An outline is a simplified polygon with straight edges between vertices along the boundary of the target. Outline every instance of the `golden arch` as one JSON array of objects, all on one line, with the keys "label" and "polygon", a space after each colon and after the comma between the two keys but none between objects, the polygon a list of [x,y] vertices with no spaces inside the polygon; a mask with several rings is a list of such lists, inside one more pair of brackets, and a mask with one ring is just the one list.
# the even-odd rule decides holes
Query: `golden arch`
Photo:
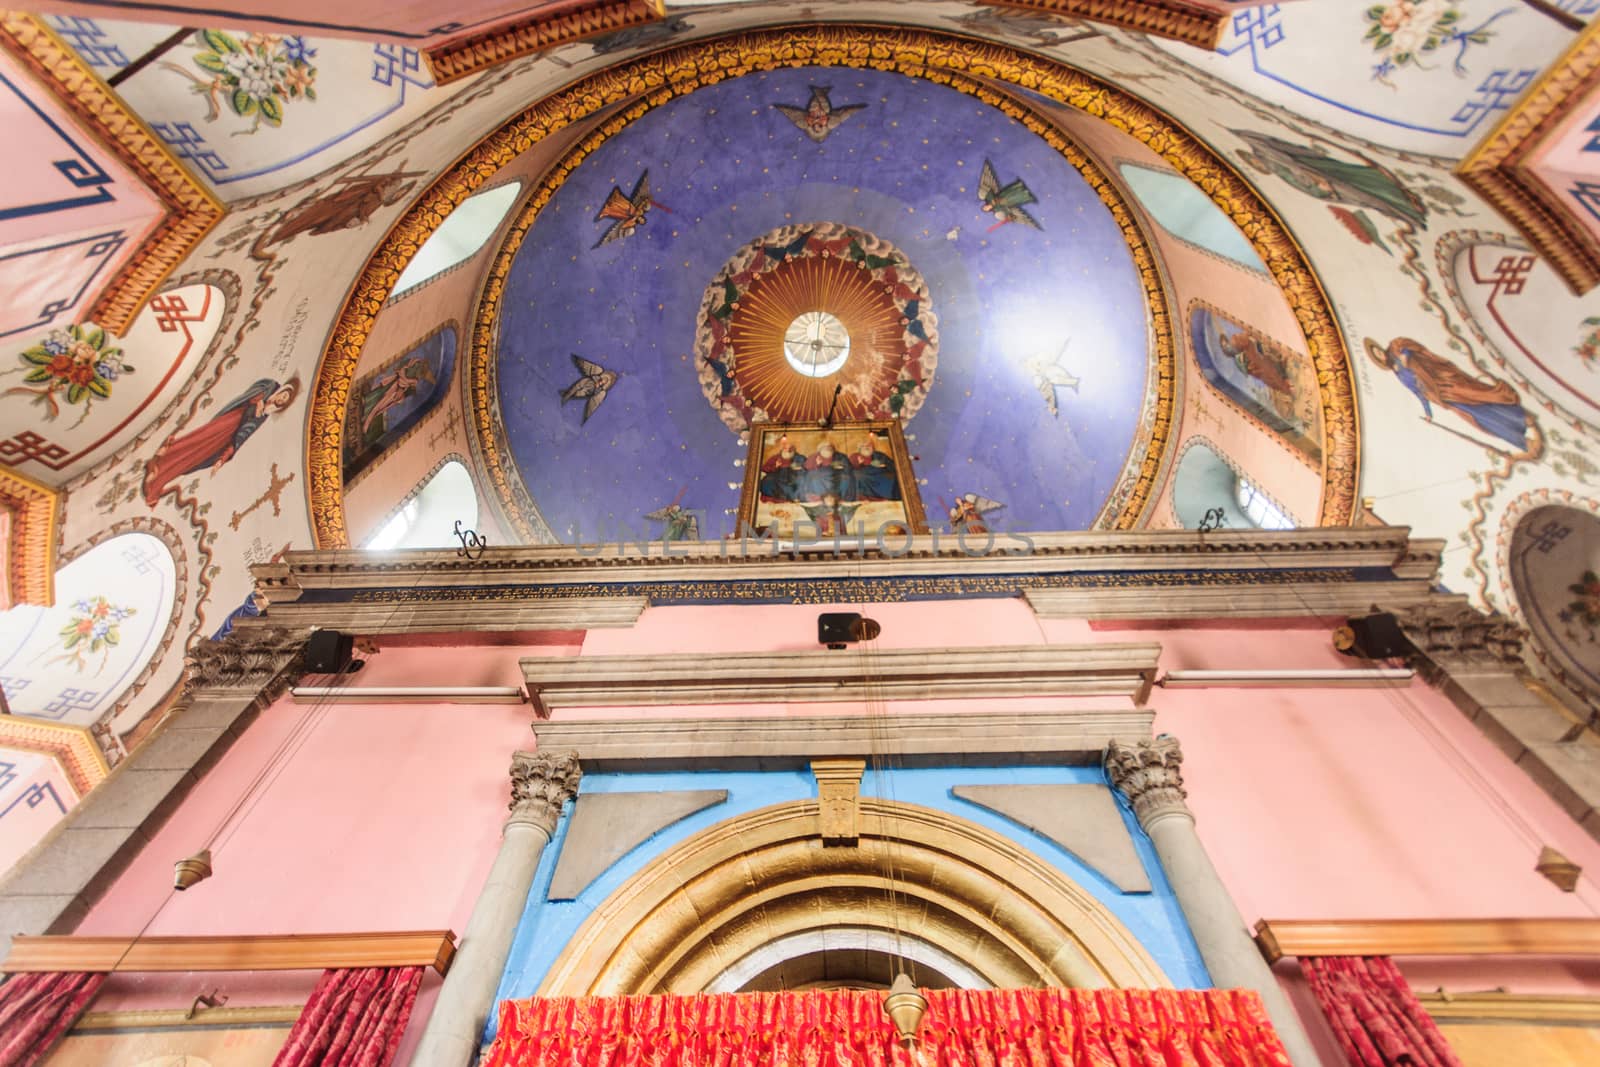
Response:
[{"label": "golden arch", "polygon": [[492,179],[501,167],[542,139],[625,101],[639,112],[697,88],[754,71],[804,65],[854,65],[896,71],[945,83],[953,78],[987,78],[1038,93],[1106,121],[1136,137],[1207,193],[1246,235],[1292,306],[1318,373],[1325,432],[1321,525],[1344,525],[1354,517],[1359,459],[1358,427],[1349,357],[1330,303],[1305,254],[1276,215],[1237,170],[1170,116],[1110,83],[1059,62],[1003,44],[918,28],[830,24],[764,29],[708,38],[651,53],[582,78],[507,120],[443,173],[391,228],[353,285],[327,343],[317,376],[307,428],[307,491],[314,536],[319,549],[348,546],[342,496],[341,451],[345,408],[357,362],[377,316],[414,253],[457,205]]},{"label": "golden arch", "polygon": [[962,961],[994,986],[1172,987],[1162,969],[1126,927],[1088,892],[1029,851],[993,832],[948,813],[910,804],[862,798],[858,847],[824,847],[819,835],[819,804],[813,799],[766,807],[712,826],[668,851],[614,892],[585,920],[547,974],[538,991],[543,997],[703,992],[726,970],[765,944],[809,931],[842,926],[902,932]]}]

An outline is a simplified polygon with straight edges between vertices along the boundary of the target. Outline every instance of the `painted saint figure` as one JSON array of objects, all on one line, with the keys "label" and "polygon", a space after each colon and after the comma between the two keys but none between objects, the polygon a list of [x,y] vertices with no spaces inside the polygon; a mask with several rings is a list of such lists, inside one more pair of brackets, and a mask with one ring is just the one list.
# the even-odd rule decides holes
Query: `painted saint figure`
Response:
[{"label": "painted saint figure", "polygon": [[1239,152],[1240,159],[1260,172],[1275,175],[1297,189],[1319,200],[1370,208],[1420,229],[1426,224],[1426,205],[1388,169],[1364,157],[1357,163],[1332,158],[1319,144],[1299,145],[1249,130],[1234,130],[1252,149]]},{"label": "painted saint figure", "polygon": [[434,387],[437,383],[430,363],[424,358],[414,357],[397,368],[392,377],[382,378],[372,383],[361,399],[362,404],[361,435],[364,440],[372,441],[386,432],[386,423],[376,421],[391,409],[419,392],[424,382]]},{"label": "painted saint figure", "polygon": [[1504,441],[1522,453],[1531,451],[1529,439],[1530,421],[1513,387],[1507,382],[1497,379],[1486,382],[1472,376],[1412,338],[1397,337],[1385,348],[1370,338],[1365,339],[1365,348],[1370,358],[1382,368],[1391,371],[1421,401],[1425,419],[1433,420],[1433,404],[1447,408],[1484,433]]},{"label": "painted saint figure", "polygon": [[424,172],[397,171],[382,174],[360,173],[337,178],[321,195],[303,200],[292,208],[261,241],[262,247],[283,243],[302,233],[324,235],[363,225],[381,208],[397,204],[407,196],[415,186],[413,179],[424,177]]},{"label": "painted saint figure", "polygon": [[778,451],[764,461],[758,487],[762,499],[770,501],[794,502],[802,499],[808,458],[796,450],[786,434],[780,438]]},{"label": "painted saint figure", "polygon": [[850,461],[853,467],[855,498],[859,500],[899,500],[900,494],[891,457],[880,449],[877,434],[870,432]]},{"label": "painted saint figure", "polygon": [[153,508],[176,479],[207,469],[214,473],[236,455],[239,449],[271,415],[285,411],[297,397],[300,387],[298,375],[283,383],[270,379],[258,380],[201,426],[187,432],[169,437],[146,465],[143,487],[144,499]]},{"label": "painted saint figure", "polygon": [[1282,356],[1268,349],[1256,338],[1243,332],[1231,334],[1219,330],[1218,338],[1223,354],[1231,358],[1246,375],[1265,386],[1270,393],[1274,409],[1281,415],[1287,418],[1294,415],[1295,389],[1290,370]]},{"label": "painted saint figure", "polygon": [[804,498],[813,501],[821,501],[830,493],[837,495],[841,500],[853,500],[855,495],[855,483],[850,459],[836,451],[832,441],[824,440],[818,447],[818,452],[806,462],[806,475],[804,481]]}]

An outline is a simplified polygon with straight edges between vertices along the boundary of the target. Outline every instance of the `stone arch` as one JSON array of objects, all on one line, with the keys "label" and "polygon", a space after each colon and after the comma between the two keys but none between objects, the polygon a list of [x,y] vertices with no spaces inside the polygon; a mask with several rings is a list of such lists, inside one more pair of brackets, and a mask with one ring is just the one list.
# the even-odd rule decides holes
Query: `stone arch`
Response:
[{"label": "stone arch", "polygon": [[1006,45],[922,28],[842,25],[785,26],[706,38],[645,55],[580,79],[508,119],[436,179],[391,228],[351,288],[324,349],[313,394],[308,428],[307,487],[314,538],[319,548],[341,547],[350,543],[343,512],[340,460],[345,406],[358,357],[374,321],[415,251],[459,203],[488,183],[503,164],[541,140],[619,103],[632,115],[704,85],[759,69],[818,64],[888,67],[941,83],[978,77],[1024,88],[1125,128],[1208,194],[1244,233],[1293,307],[1318,375],[1327,445],[1321,464],[1323,488],[1319,522],[1342,526],[1355,516],[1359,458],[1358,425],[1348,351],[1328,298],[1308,259],[1281,220],[1234,166],[1167,114],[1113,84],[1057,61]]},{"label": "stone arch", "polygon": [[911,804],[862,797],[859,845],[824,848],[818,832],[819,804],[813,799],[766,807],[716,824],[667,851],[616,890],[581,924],[540,985],[539,996],[701,992],[763,945],[828,926],[905,934],[966,963],[990,986],[1171,987],[1171,982],[1133,934],[1086,890],[1027,849],[958,816]]}]

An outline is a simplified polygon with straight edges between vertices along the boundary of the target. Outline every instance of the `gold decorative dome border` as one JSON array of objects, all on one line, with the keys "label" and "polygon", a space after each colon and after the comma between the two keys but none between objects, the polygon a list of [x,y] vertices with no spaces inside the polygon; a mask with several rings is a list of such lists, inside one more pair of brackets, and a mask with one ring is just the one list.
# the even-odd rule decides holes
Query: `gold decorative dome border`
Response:
[{"label": "gold decorative dome border", "polygon": [[[797,66],[855,66],[894,71],[950,86],[969,84],[974,95],[1002,109],[1020,104],[973,79],[995,78],[1107,121],[1144,143],[1210,196],[1252,243],[1293,309],[1318,372],[1327,437],[1320,525],[1347,525],[1355,515],[1359,441],[1349,356],[1326,293],[1304,253],[1273,210],[1238,171],[1172,117],[1108,82],[1056,61],[999,43],[922,28],[829,24],[742,31],[651,53],[582,78],[532,105],[491,132],[436,180],[391,227],[355,281],[329,337],[318,371],[307,428],[308,503],[318,548],[347,547],[340,463],[345,408],[358,359],[380,311],[412,255],[452,210],[508,163],[542,139],[621,103],[625,106],[594,133],[602,138],[648,110],[704,85],[756,71]],[[1145,453],[1137,492],[1129,494],[1112,526],[1129,529],[1140,519],[1156,479],[1163,449],[1153,440]],[[1153,321],[1153,346],[1170,361],[1155,417],[1171,425],[1175,383],[1170,376],[1175,341],[1164,302]],[[491,338],[496,280],[488,279],[474,318],[473,365],[479,338]],[[492,374],[469,384],[469,398],[476,411],[493,409]],[[1143,243],[1129,246],[1147,286],[1160,286],[1155,261]],[[1070,144],[1059,129],[1041,119],[1050,143]],[[544,185],[529,201],[524,217],[548,200]],[[569,172],[576,162],[569,154],[547,179]],[[483,471],[492,481],[508,472]]]}]

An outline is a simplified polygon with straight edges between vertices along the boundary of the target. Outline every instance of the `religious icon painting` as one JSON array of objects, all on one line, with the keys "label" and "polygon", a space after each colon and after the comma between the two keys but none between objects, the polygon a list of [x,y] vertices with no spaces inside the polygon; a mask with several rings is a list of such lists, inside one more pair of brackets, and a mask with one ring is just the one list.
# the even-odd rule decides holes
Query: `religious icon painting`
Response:
[{"label": "religious icon painting", "polygon": [[1190,309],[1189,336],[1191,352],[1206,382],[1259,423],[1288,443],[1306,462],[1314,466],[1321,464],[1322,450],[1320,391],[1311,357],[1292,350],[1198,301]]},{"label": "religious icon painting", "polygon": [[904,536],[929,532],[917,485],[898,420],[838,423],[825,429],[812,424],[757,423],[751,427],[750,450],[739,510],[739,529],[790,537],[880,536],[890,545],[902,544]]},{"label": "religious icon painting", "polygon": [[357,381],[352,388],[346,411],[343,454],[343,473],[346,483],[367,469],[379,455],[430,414],[447,393],[456,355],[456,337],[454,327],[446,326],[387,364]]}]

